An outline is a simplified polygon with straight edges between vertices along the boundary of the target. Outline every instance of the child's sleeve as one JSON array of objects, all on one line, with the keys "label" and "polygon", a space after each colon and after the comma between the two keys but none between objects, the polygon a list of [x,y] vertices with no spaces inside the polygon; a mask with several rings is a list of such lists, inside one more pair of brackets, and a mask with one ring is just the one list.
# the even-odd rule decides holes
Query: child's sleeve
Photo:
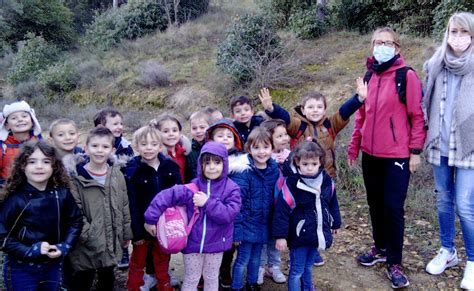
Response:
[{"label": "child's sleeve", "polygon": [[250,208],[250,188],[247,171],[238,173],[232,176],[232,180],[238,185],[240,189],[240,193],[241,205],[240,210],[237,214],[234,221],[234,236],[233,238],[236,242],[244,240],[244,221],[250,214],[248,213]]},{"label": "child's sleeve", "polygon": [[357,94],[356,94],[343,103],[337,112],[333,114],[330,118],[332,130],[335,136],[348,124],[350,120],[350,116],[356,112],[364,103],[360,102]]},{"label": "child's sleeve", "polygon": [[72,182],[71,189],[70,189],[75,202],[78,208],[80,209],[82,218],[83,224],[82,230],[79,238],[81,242],[85,242],[89,240],[89,236],[90,224],[87,218],[84,214],[83,207],[82,194],[78,186],[77,187],[77,182]]},{"label": "child's sleeve", "polygon": [[329,205],[329,212],[332,218],[333,218],[333,222],[331,228],[334,229],[339,229],[341,226],[342,222],[337,196],[336,189],[334,183],[334,181],[332,181],[333,186],[332,187],[332,193]]},{"label": "child's sleeve", "polygon": [[[290,216],[292,209],[288,203],[285,199],[284,194],[282,190],[280,190],[277,198],[274,210],[274,214],[272,224],[272,234],[274,239],[279,239],[284,238],[286,239],[289,235],[289,224]],[[289,198],[291,197],[286,197]]]},{"label": "child's sleeve", "polygon": [[170,207],[179,206],[185,206],[190,199],[192,200],[193,192],[187,188],[183,185],[176,185],[158,193],[152,201],[146,211],[144,215],[145,219],[145,223],[150,225],[154,225],[158,222],[159,218],[166,209]]},{"label": "child's sleeve", "polygon": [[201,209],[206,213],[208,218],[212,220],[218,224],[225,225],[229,224],[233,222],[240,211],[241,204],[241,200],[240,191],[239,187],[235,185],[230,192],[223,200],[214,198],[212,196],[208,199],[206,203]]},{"label": "child's sleeve", "polygon": [[283,119],[287,126],[287,130],[288,134],[292,137],[295,137],[297,134],[302,122],[300,119],[293,115],[292,115],[287,111],[285,109],[274,103],[273,104],[274,109],[272,112],[266,111],[265,112],[273,119]]},{"label": "child's sleeve", "polygon": [[65,196],[62,213],[62,219],[68,227],[66,232],[60,243],[56,245],[61,251],[64,257],[68,254],[72,247],[74,246],[80,235],[82,230],[83,224],[82,214],[75,201],[71,193],[68,189],[65,189]]},{"label": "child's sleeve", "polygon": [[120,173],[118,178],[120,181],[120,185],[121,197],[123,205],[122,204],[123,222],[123,240],[126,241],[133,239],[133,235],[131,227],[131,219],[130,212],[129,201],[127,193],[127,188],[126,184],[125,179],[121,172],[118,173]]},{"label": "child's sleeve", "polygon": [[358,156],[362,139],[362,135],[361,130],[364,124],[365,120],[365,105],[364,105],[356,112],[353,131],[350,143],[348,147],[348,158],[351,160],[356,160]]}]

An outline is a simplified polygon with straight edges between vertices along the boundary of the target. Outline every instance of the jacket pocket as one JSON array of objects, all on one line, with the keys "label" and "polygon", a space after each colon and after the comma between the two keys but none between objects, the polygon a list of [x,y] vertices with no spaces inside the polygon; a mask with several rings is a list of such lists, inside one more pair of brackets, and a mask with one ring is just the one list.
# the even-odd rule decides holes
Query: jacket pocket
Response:
[{"label": "jacket pocket", "polygon": [[390,116],[390,127],[392,135],[393,140],[396,144],[397,141],[395,133],[394,125],[392,116],[391,118]]}]

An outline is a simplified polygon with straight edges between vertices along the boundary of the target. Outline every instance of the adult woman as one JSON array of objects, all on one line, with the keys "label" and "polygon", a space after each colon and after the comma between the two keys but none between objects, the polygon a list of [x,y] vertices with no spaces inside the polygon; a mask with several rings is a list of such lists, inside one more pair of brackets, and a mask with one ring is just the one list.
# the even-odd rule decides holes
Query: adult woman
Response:
[{"label": "adult woman", "polygon": [[474,79],[474,50],[472,41],[474,34],[474,14],[465,12],[453,14],[449,21],[442,44],[435,53],[425,64],[425,69],[427,73],[427,82],[426,93],[423,103],[429,127],[426,143],[427,159],[433,166],[437,197],[437,203],[440,232],[441,248],[438,254],[427,266],[426,271],[432,274],[441,274],[446,268],[454,266],[458,263],[457,253],[454,245],[455,229],[455,206],[459,215],[467,256],[467,262],[461,287],[467,289],[474,289],[474,109],[473,105]]},{"label": "adult woman", "polygon": [[[355,125],[348,151],[349,166],[354,165],[360,149],[362,153],[362,164],[363,174],[372,225],[374,244],[370,251],[357,257],[358,262],[365,266],[371,266],[379,262],[387,262],[387,274],[394,288],[400,288],[408,286],[409,282],[401,267],[404,230],[404,206],[410,174],[416,171],[420,163],[420,156],[426,135],[421,104],[422,95],[421,90],[421,84],[414,70],[407,70],[404,76],[406,87],[406,100],[403,101],[397,89],[397,71],[407,67],[400,53],[400,44],[399,37],[391,28],[379,28],[372,35],[372,50],[373,56],[367,60],[367,69],[372,72],[371,78],[366,85],[367,96],[364,105],[356,112]],[[361,78],[357,85],[363,86]]]}]

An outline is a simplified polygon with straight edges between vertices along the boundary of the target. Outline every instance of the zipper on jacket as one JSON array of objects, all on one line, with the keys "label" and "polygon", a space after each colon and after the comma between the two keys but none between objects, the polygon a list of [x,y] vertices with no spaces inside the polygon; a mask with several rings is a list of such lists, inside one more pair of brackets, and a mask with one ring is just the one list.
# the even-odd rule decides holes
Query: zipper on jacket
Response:
[{"label": "zipper on jacket", "polygon": [[391,116],[390,119],[390,126],[392,134],[393,140],[395,142],[397,142],[395,134],[393,120]]},{"label": "zipper on jacket", "polygon": [[57,241],[58,243],[61,242],[60,233],[60,210],[59,199],[57,190],[55,190],[55,194],[57,209],[57,216],[58,214],[57,223],[57,229],[58,239]]},{"label": "zipper on jacket", "polygon": [[[206,230],[207,226],[206,224],[207,220],[207,216],[208,215],[204,214],[203,223],[203,233],[200,246],[200,253],[203,253],[203,249],[206,235]],[[207,189],[206,193],[208,197],[209,198],[211,194],[210,192],[210,188],[211,180],[208,180],[207,183]]]},{"label": "zipper on jacket", "polygon": [[375,131],[376,118],[378,99],[379,98],[380,84],[381,78],[379,77],[377,81],[377,89],[375,102],[374,113],[373,124],[372,131],[371,150],[371,154],[374,154],[374,149]]}]

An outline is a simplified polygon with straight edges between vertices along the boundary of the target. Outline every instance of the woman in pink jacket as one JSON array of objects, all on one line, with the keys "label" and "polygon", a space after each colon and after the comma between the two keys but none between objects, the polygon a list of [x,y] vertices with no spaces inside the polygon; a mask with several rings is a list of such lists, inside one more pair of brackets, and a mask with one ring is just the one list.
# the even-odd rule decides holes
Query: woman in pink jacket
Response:
[{"label": "woman in pink jacket", "polygon": [[392,288],[402,288],[408,286],[409,282],[401,268],[404,230],[404,204],[406,197],[410,174],[415,172],[420,163],[420,154],[423,147],[426,134],[424,127],[424,119],[421,106],[422,94],[421,83],[413,69],[407,69],[405,62],[400,53],[400,45],[399,36],[390,28],[379,28],[372,34],[372,56],[367,61],[367,68],[369,72],[364,79],[366,83],[359,77],[358,86],[366,87],[366,90],[359,90],[362,96],[366,92],[365,104],[356,112],[355,125],[348,151],[349,166],[353,166],[356,162],[359,151],[362,151],[362,164],[363,174],[372,225],[372,231],[374,244],[368,252],[357,257],[358,262],[365,266],[386,262],[387,266],[387,275],[392,284]]}]

